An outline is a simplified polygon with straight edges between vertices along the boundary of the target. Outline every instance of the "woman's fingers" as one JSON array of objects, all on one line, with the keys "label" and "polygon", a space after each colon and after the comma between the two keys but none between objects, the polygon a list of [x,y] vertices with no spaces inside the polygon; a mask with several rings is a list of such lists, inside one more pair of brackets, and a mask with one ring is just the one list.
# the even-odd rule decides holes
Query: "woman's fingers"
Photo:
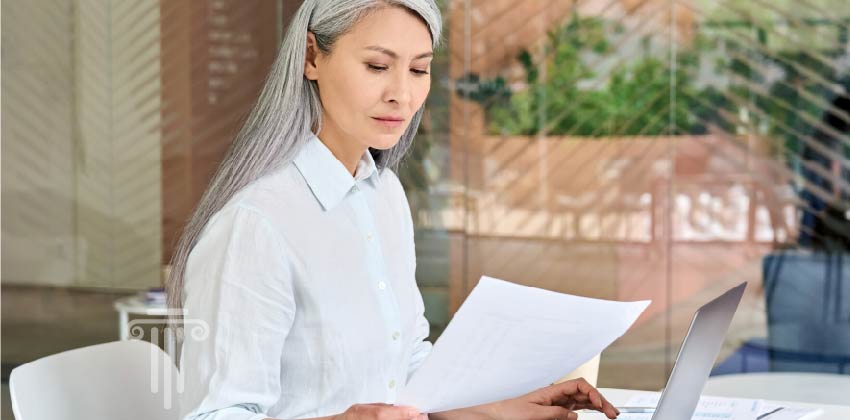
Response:
[{"label": "woman's fingers", "polygon": [[620,411],[611,403],[606,399],[602,397],[604,403],[603,406],[603,412],[610,418],[614,418],[620,414]]},{"label": "woman's fingers", "polygon": [[607,417],[611,418],[615,418],[619,415],[619,411],[606,399],[602,395],[597,389],[591,387],[592,391],[593,398],[590,399],[594,404],[594,408],[601,412],[605,413]]},{"label": "woman's fingers", "polygon": [[588,403],[578,404],[574,404],[572,410],[593,410],[601,412],[606,414],[609,418],[613,418],[620,414],[618,410],[611,404],[606,402],[601,408],[592,405]]},{"label": "woman's fingers", "polygon": [[608,400],[604,398],[598,390],[582,378],[573,380],[564,382],[556,385],[558,394],[553,400],[563,407],[567,407],[571,406],[575,409],[593,409],[605,413],[608,418],[616,418],[619,412]]},{"label": "woman's fingers", "polygon": [[422,414],[419,410],[414,407],[404,406],[397,406],[381,403],[376,403],[372,404],[360,404],[352,406],[348,411],[352,414],[352,419],[375,420],[418,420]]},{"label": "woman's fingers", "polygon": [[540,408],[533,411],[535,411],[532,415],[534,419],[545,420],[578,420],[578,415],[573,411],[560,406],[540,406]]},{"label": "woman's fingers", "polygon": [[404,406],[386,406],[380,408],[380,412],[376,420],[417,420],[421,414],[419,410],[414,407]]}]

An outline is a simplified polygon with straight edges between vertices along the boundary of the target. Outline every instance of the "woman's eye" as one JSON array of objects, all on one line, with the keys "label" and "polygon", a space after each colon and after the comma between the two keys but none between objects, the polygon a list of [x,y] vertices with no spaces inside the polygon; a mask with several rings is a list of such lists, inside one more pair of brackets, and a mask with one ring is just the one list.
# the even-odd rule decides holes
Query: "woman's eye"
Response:
[{"label": "woman's eye", "polygon": [[[375,72],[382,72],[388,70],[388,66],[383,66],[371,64],[367,64],[368,69]],[[412,69],[410,71],[417,75],[426,75],[430,73],[426,70]]]}]

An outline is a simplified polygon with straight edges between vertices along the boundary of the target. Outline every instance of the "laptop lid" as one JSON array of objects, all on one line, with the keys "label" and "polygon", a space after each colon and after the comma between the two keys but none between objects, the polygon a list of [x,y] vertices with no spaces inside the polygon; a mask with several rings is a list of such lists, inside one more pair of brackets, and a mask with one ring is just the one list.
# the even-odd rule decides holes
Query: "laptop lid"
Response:
[{"label": "laptop lid", "polygon": [[746,281],[704,305],[694,314],[690,327],[677,356],[672,372],[651,420],[677,420],[690,419],[695,411],[702,391],[717,357],[729,327],[746,287]]}]

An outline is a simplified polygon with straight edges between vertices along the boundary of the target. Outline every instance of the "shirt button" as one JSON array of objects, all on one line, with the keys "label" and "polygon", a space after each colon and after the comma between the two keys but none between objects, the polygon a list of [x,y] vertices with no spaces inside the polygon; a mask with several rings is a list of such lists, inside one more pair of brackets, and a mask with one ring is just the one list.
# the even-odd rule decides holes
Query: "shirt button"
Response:
[{"label": "shirt button", "polygon": [[400,336],[400,333],[398,332],[394,332],[392,336],[393,341],[394,340],[398,340]]},{"label": "shirt button", "polygon": [[371,233],[367,233],[366,237],[368,238],[366,239],[371,241],[373,238],[373,234]]},{"label": "shirt button", "polygon": [[381,290],[385,290],[386,288],[386,283],[382,281],[378,283],[378,288]]},{"label": "shirt button", "polygon": [[357,185],[355,185],[352,187],[352,191],[357,192],[359,191],[359,189]]},{"label": "shirt button", "polygon": [[394,385],[396,385],[394,380],[391,380],[388,385],[389,388],[392,389],[396,386]]}]

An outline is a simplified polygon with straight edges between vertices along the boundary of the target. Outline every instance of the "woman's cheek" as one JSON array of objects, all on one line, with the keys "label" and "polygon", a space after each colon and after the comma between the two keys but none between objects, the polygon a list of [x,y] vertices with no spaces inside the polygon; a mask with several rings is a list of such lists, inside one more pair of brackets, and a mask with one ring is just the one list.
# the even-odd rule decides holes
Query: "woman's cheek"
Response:
[{"label": "woman's cheek", "polygon": [[416,105],[414,111],[419,109],[424,103],[427,98],[428,94],[430,90],[430,78],[424,77],[422,79],[426,79],[424,86],[420,87],[417,94]]}]

